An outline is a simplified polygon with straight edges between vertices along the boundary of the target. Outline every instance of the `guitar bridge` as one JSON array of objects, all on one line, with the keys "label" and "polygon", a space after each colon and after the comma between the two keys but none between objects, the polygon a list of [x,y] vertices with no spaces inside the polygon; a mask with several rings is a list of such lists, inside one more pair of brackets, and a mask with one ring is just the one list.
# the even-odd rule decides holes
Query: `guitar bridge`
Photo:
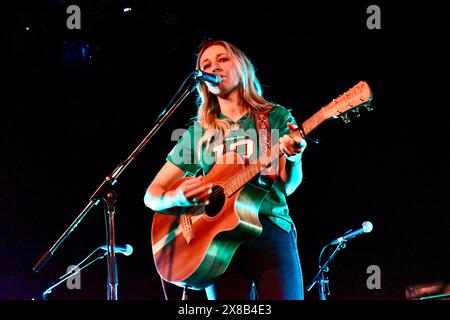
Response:
[{"label": "guitar bridge", "polygon": [[184,237],[188,245],[190,243],[194,238],[195,237],[194,232],[192,225],[191,215],[185,213],[181,215],[182,231]]}]

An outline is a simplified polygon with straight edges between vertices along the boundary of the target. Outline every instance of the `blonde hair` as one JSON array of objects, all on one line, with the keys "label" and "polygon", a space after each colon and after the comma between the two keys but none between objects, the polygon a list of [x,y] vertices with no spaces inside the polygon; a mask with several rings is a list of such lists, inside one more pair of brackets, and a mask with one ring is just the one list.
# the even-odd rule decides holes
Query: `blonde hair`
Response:
[{"label": "blonde hair", "polygon": [[[256,113],[267,113],[274,105],[264,98],[262,94],[262,90],[260,82],[256,76],[254,66],[247,56],[238,48],[229,42],[222,40],[207,40],[201,44],[197,55],[196,64],[196,69],[200,69],[200,60],[201,56],[206,49],[214,45],[220,45],[224,47],[232,60],[235,62],[236,68],[240,81],[238,85],[239,95],[242,100],[240,102],[248,107],[251,117]],[[227,136],[230,130],[230,125],[227,121],[218,118],[220,111],[217,97],[209,91],[205,83],[201,81],[197,87],[198,95],[197,99],[198,111],[196,120],[200,122],[202,127],[206,132],[200,141],[199,146],[200,148],[205,141],[208,149],[212,136],[223,138]]]}]

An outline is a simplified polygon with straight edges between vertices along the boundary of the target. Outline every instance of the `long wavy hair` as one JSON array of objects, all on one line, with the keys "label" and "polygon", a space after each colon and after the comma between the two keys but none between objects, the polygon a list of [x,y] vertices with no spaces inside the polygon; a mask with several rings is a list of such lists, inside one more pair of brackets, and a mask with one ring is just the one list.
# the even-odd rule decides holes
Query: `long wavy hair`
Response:
[{"label": "long wavy hair", "polygon": [[[206,40],[200,45],[196,59],[196,69],[200,69],[200,58],[204,51],[211,46],[216,45],[220,45],[224,47],[235,64],[240,81],[238,87],[240,100],[240,104],[244,104],[249,108],[250,116],[254,116],[255,113],[267,113],[274,105],[264,98],[260,82],[256,76],[254,66],[248,57],[238,48],[229,42],[222,40]],[[222,139],[227,136],[230,130],[230,125],[227,121],[218,118],[220,111],[217,96],[211,93],[204,82],[200,82],[197,87],[198,94],[197,103],[198,109],[197,118],[205,132],[200,144],[206,143],[208,149],[212,136],[218,137]]]}]

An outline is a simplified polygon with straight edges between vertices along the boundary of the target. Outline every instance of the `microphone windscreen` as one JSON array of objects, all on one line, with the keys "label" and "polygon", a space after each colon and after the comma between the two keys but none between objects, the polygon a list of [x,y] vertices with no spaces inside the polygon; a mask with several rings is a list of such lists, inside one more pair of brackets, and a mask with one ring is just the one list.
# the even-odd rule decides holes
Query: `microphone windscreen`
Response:
[{"label": "microphone windscreen", "polygon": [[369,221],[365,221],[365,223],[364,221],[362,225],[363,227],[364,233],[368,233],[372,231],[373,227],[373,224]]},{"label": "microphone windscreen", "polygon": [[131,245],[127,244],[126,243],[125,249],[126,247],[126,253],[123,253],[128,256],[132,254],[133,252],[133,247]]}]

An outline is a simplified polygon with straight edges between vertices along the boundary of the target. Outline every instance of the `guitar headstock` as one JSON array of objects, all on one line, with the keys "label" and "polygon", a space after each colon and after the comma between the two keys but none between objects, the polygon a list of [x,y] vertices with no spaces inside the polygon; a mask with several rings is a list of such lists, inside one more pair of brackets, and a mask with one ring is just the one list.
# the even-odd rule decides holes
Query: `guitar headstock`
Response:
[{"label": "guitar headstock", "polygon": [[327,119],[328,118],[334,118],[341,117],[344,122],[348,123],[350,120],[348,116],[350,112],[355,114],[358,118],[360,116],[359,111],[360,108],[365,107],[369,111],[373,110],[370,106],[372,99],[372,93],[370,87],[365,81],[361,81],[346,92],[335,99],[334,99],[327,105],[322,109]]}]

